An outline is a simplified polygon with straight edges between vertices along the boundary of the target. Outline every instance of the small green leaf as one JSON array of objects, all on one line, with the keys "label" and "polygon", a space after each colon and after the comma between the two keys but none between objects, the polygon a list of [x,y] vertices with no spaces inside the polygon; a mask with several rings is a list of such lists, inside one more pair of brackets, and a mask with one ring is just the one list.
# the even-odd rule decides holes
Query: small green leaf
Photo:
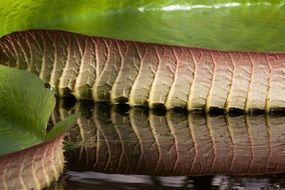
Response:
[{"label": "small green leaf", "polygon": [[36,75],[20,70],[0,65],[0,143],[0,156],[6,154],[19,151],[41,143],[47,139],[50,140],[54,137],[58,136],[60,132],[64,132],[66,128],[76,121],[77,115],[74,115],[64,121],[60,122],[46,137],[46,129],[48,121],[55,106],[55,100],[54,93],[48,89],[44,87],[44,84]]},{"label": "small green leaf", "polygon": [[51,140],[55,138],[61,134],[63,134],[69,127],[75,123],[80,114],[78,113],[76,113],[74,114],[70,116],[69,116],[55,125],[47,135],[46,134],[45,140]]}]

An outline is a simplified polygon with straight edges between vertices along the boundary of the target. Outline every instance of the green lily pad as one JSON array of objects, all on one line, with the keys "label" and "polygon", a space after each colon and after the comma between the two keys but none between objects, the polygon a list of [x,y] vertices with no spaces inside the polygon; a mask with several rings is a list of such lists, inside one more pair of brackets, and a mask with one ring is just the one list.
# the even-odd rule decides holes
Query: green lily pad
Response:
[{"label": "green lily pad", "polygon": [[1,25],[0,32],[0,36],[16,31],[39,28],[42,29],[58,29],[90,35],[103,36],[123,39],[181,45],[229,50],[285,51],[285,27],[284,23],[285,19],[285,0],[210,0],[159,0],[155,1],[149,0],[142,0],[138,1],[132,0],[79,0],[75,1],[57,0],[6,0],[1,2],[0,7],[0,19]]},{"label": "green lily pad", "polygon": [[72,116],[59,123],[47,134],[46,131],[47,124],[55,106],[55,100],[54,93],[48,89],[44,87],[44,84],[37,76],[27,72],[0,65],[0,143],[0,156],[10,153],[16,152],[41,143],[48,140],[51,140],[60,134],[62,134],[64,130],[76,121],[77,115]]}]

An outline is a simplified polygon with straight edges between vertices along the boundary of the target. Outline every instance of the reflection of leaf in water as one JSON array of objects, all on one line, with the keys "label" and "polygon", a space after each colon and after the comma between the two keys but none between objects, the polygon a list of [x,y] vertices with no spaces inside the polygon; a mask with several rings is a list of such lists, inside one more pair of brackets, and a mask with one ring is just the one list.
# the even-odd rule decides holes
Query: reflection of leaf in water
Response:
[{"label": "reflection of leaf in water", "polygon": [[[108,106],[95,105],[90,113],[86,113],[84,104],[76,103],[74,107],[68,110],[61,107],[53,113],[54,123],[59,118],[63,118],[74,112],[83,112],[87,115],[93,114],[91,118],[82,116],[78,119],[77,128],[73,128],[68,137],[66,142],[77,144],[73,150],[67,150],[66,154],[70,169],[80,171],[91,170],[106,173],[141,174],[154,175],[209,175],[220,174],[243,175],[258,175],[268,173],[279,173],[285,171],[284,153],[285,137],[284,126],[285,116],[252,115],[243,115],[232,117],[225,115],[208,115],[193,113],[188,114],[171,111],[163,115],[156,115],[152,110],[148,113],[139,108],[131,108],[126,113],[122,113],[117,109],[113,109]],[[123,126],[117,129],[116,125]]]}]

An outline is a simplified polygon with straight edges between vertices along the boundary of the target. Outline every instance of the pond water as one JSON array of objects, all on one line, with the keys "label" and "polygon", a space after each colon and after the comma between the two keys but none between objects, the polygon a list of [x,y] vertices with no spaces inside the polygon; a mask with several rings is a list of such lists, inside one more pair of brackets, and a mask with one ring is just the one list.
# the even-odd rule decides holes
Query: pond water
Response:
[{"label": "pond water", "polygon": [[261,189],[265,190],[274,189],[285,189],[284,174],[239,177],[229,176],[224,175],[206,176],[193,177],[189,176],[165,177],[142,175],[132,175],[110,174],[106,174],[94,172],[76,172],[70,171],[58,182],[47,190],[79,190],[83,189],[114,190],[124,190],[129,189],[140,190],[151,189],[155,190],[159,189],[164,190],[172,190],[189,189],[196,190],[217,189],[226,190],[230,189],[243,190],[257,190]]},{"label": "pond water", "polygon": [[209,114],[199,113],[189,113],[178,111],[168,111],[160,110],[150,111],[143,108],[130,108],[126,106],[110,106],[102,104],[94,104],[87,102],[60,101],[51,119],[51,125],[75,112],[81,112],[81,116],[74,127],[69,131],[65,145],[66,171],[59,181],[49,189],[186,189],[276,189],[285,188],[284,178],[285,168],[285,129],[285,116],[280,114],[258,115],[225,115],[217,113]]}]

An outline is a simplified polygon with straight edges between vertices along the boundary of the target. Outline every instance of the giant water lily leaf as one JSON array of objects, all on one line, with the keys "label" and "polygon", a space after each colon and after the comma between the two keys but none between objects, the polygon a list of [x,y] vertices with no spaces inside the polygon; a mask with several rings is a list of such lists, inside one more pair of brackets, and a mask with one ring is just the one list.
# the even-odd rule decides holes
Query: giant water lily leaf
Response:
[{"label": "giant water lily leaf", "polygon": [[44,87],[43,82],[34,75],[25,71],[21,71],[16,69],[3,66],[0,65],[0,143],[0,156],[9,153],[16,152],[51,139],[55,137],[76,120],[76,116],[72,116],[68,119],[58,124],[51,132],[51,134],[46,134],[47,123],[55,105],[54,93],[48,89]]},{"label": "giant water lily leaf", "polygon": [[226,50],[254,50],[285,51],[285,27],[284,23],[285,19],[285,0],[262,0],[258,1],[254,0],[214,0],[210,1],[206,0],[160,0],[156,1],[146,0],[137,1],[129,0],[92,0],[88,1],[84,0],[71,1],[61,0],[3,0],[0,5],[0,19],[1,25],[0,32],[0,36],[16,31],[39,28],[44,29],[58,29],[85,34],[125,39],[172,44],[189,45],[189,46],[221,49]]},{"label": "giant water lily leaf", "polygon": [[282,76],[285,60],[285,53],[259,52],[226,52],[214,50],[191,48],[109,39],[53,30],[30,30],[21,32],[15,32],[0,38],[0,62],[7,65],[25,69],[38,74],[42,80],[50,85],[60,97],[73,96],[78,100],[93,100],[97,102],[107,102],[113,104],[127,103],[131,106],[147,106],[152,109],[162,106],[169,110],[177,107],[191,111],[198,109],[208,111],[219,109],[229,112],[238,109],[248,113],[254,110],[263,110],[267,112],[284,110],[285,106],[285,97],[279,95],[285,93],[285,84]]}]

